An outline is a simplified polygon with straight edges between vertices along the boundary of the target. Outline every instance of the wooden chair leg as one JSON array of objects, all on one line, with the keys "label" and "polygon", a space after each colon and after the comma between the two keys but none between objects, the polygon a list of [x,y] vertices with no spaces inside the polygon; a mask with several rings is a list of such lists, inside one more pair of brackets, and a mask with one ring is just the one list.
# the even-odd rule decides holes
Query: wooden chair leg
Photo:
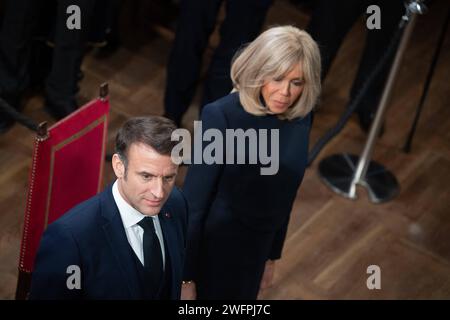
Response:
[{"label": "wooden chair leg", "polygon": [[31,273],[19,270],[18,280],[17,284],[15,300],[27,300],[28,298],[30,288],[31,284]]}]

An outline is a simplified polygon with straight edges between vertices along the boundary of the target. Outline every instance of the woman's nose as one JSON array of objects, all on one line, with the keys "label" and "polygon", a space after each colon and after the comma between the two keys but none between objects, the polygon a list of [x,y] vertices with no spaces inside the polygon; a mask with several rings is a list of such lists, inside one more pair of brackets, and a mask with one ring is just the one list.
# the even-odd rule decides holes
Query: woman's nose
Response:
[{"label": "woman's nose", "polygon": [[290,86],[289,82],[287,82],[282,84],[282,87],[280,91],[283,95],[288,96],[289,96],[290,92]]}]

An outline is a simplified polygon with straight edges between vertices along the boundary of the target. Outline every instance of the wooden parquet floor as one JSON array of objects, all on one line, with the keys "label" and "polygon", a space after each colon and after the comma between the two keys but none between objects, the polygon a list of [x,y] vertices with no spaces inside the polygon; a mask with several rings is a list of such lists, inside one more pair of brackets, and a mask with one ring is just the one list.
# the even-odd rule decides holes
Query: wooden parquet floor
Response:
[{"label": "wooden parquet floor", "polygon": [[[397,78],[387,113],[385,134],[377,141],[373,158],[387,167],[395,174],[401,186],[401,193],[390,202],[376,205],[370,202],[364,190],[358,190],[359,198],[354,201],[343,198],[330,191],[319,179],[317,169],[319,161],[330,154],[346,152],[360,154],[367,137],[359,129],[356,118],[352,118],[343,131],[327,145],[313,165],[308,169],[294,205],[282,259],[277,264],[274,286],[261,294],[263,299],[450,299],[450,135],[450,34],[449,30],[439,59],[416,135],[411,153],[405,154],[402,148],[419,100],[427,72],[447,10],[448,1],[434,1],[427,14],[419,17]],[[118,128],[126,118],[137,115],[162,114],[165,83],[165,68],[174,33],[155,23],[130,23],[125,6],[121,21],[123,46],[110,57],[98,59],[92,51],[86,56],[82,68],[85,76],[81,83],[80,104],[98,95],[98,86],[105,81],[109,82],[111,107],[108,140],[108,152],[113,150],[113,139]],[[33,142],[33,133],[17,124],[12,130],[0,136],[0,299],[13,299],[17,280],[17,270],[28,175],[30,167]],[[322,102],[312,130],[311,145],[336,122],[348,102],[348,94],[355,74],[365,37],[363,22],[355,25],[343,44],[323,87]],[[288,0],[277,0],[269,13],[266,25],[291,23],[304,28],[309,20],[309,12],[296,9]],[[42,108],[43,96],[35,95],[28,99],[24,113],[37,121],[55,122]],[[366,285],[368,275],[366,271],[369,265],[378,265],[381,269],[381,290],[369,290]],[[188,128],[196,117],[199,100],[199,93],[182,123]],[[205,55],[205,69],[217,42],[216,31]],[[106,163],[104,182],[108,183],[114,179],[110,165]],[[183,167],[176,183],[181,184],[186,171]]]}]

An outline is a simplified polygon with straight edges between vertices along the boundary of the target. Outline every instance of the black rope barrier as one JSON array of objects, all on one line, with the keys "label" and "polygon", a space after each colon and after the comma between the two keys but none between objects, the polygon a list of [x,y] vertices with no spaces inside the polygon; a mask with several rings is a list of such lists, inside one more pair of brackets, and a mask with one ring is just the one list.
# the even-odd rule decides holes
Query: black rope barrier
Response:
[{"label": "black rope barrier", "polygon": [[445,41],[446,33],[449,24],[450,14],[450,7],[448,7],[447,15],[443,24],[440,35],[438,40],[438,44],[433,55],[432,62],[429,68],[425,83],[420,100],[419,104],[416,108],[416,113],[403,149],[404,153],[409,153],[411,150],[412,141],[414,136],[423,107],[428,94],[429,89],[434,73],[437,62],[439,58],[444,41]]},{"label": "black rope barrier", "polygon": [[1,97],[0,100],[0,111],[2,111],[11,117],[17,122],[22,125],[35,132],[38,132],[39,128],[39,125],[32,119],[24,115],[19,112],[5,101]]},{"label": "black rope barrier", "polygon": [[341,131],[363,98],[370,86],[386,64],[390,56],[392,56],[401,36],[406,23],[402,18],[396,31],[392,37],[386,50],[375,67],[366,79],[350,105],[346,109],[334,127],[328,130],[314,145],[309,153],[307,166],[310,166],[324,147]]}]

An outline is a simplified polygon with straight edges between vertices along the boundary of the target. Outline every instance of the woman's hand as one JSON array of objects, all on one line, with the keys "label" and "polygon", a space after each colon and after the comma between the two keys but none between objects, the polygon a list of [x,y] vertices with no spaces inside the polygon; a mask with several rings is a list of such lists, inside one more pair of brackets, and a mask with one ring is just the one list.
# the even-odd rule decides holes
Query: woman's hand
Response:
[{"label": "woman's hand", "polygon": [[195,282],[191,281],[187,282],[183,282],[182,284],[181,291],[181,300],[196,300],[196,289]]},{"label": "woman's hand", "polygon": [[260,290],[264,290],[272,286],[273,284],[273,279],[275,268],[275,260],[267,260],[266,265],[265,263],[265,268],[263,276],[261,280],[260,286]]}]

